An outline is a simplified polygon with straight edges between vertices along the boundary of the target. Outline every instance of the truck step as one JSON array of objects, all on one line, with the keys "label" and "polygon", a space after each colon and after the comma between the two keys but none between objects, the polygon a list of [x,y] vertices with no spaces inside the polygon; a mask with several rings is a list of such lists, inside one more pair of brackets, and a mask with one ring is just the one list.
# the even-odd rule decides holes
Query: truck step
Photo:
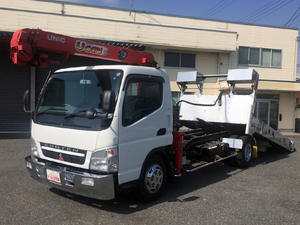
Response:
[{"label": "truck step", "polygon": [[211,162],[207,162],[203,161],[195,163],[194,163],[187,169],[184,170],[187,172],[193,172],[200,169],[205,167],[222,161],[228,159],[232,157],[235,157],[237,154],[237,152],[234,152],[234,153],[228,156],[217,159],[215,161]]}]

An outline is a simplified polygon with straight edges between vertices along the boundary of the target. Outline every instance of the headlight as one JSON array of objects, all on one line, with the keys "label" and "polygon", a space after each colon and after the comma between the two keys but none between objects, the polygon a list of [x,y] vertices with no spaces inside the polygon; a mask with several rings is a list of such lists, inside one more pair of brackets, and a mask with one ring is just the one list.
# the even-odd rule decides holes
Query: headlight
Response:
[{"label": "headlight", "polygon": [[31,151],[33,156],[38,157],[39,157],[38,149],[35,141],[32,137],[31,139]]},{"label": "headlight", "polygon": [[92,153],[90,165],[90,169],[93,170],[101,171],[106,172],[117,172],[118,170],[118,148],[115,146],[97,150],[96,151]]}]

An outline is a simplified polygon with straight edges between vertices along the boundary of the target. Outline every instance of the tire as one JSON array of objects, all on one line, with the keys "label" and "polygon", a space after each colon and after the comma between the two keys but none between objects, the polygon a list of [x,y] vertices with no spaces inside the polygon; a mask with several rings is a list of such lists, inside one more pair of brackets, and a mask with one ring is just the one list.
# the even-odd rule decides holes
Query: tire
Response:
[{"label": "tire", "polygon": [[237,158],[238,165],[245,168],[249,167],[251,164],[253,153],[253,148],[254,142],[252,138],[248,136],[241,136],[243,137],[239,137],[243,140],[243,146],[240,152],[238,153]]},{"label": "tire", "polygon": [[145,164],[142,169],[142,171],[137,189],[139,199],[144,202],[150,202],[156,200],[163,192],[166,185],[167,179],[167,173],[166,166],[162,158],[158,155],[154,155],[149,158]]}]

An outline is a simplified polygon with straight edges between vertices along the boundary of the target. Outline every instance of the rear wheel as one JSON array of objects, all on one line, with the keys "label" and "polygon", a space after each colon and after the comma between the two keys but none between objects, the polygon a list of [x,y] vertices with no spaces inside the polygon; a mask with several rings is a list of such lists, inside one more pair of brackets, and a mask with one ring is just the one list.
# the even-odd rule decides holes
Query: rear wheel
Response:
[{"label": "rear wheel", "polygon": [[250,166],[253,155],[253,148],[254,142],[252,138],[248,136],[241,136],[243,137],[239,137],[243,140],[243,146],[240,152],[238,153],[237,158],[238,165],[245,168]]},{"label": "rear wheel", "polygon": [[138,194],[140,199],[145,202],[149,202],[154,200],[158,198],[162,193],[166,185],[167,177],[167,173],[165,164],[162,158],[158,155],[155,155],[148,159],[148,160],[143,167],[138,186],[137,191],[138,189]]}]

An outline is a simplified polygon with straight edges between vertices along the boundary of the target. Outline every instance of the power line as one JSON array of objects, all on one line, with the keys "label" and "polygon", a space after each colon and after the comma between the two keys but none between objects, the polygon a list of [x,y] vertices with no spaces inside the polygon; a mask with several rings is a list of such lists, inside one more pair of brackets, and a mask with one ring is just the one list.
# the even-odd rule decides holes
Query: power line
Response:
[{"label": "power line", "polygon": [[266,5],[262,7],[262,9],[255,13],[249,16],[247,16],[247,19],[243,19],[242,21],[247,22],[255,22],[271,14],[280,9],[286,5],[290,3],[295,0],[293,0],[280,2],[280,0],[275,1],[277,2],[273,2],[270,4],[266,4]]},{"label": "power line", "polygon": [[230,2],[222,8],[212,14],[208,16],[208,18],[214,15],[223,10],[236,1],[237,0],[234,0]]},{"label": "power line", "polygon": [[229,0],[224,1],[220,0],[220,2],[215,5],[201,16],[202,17],[206,17],[207,15],[208,14],[209,14],[217,8],[221,7],[223,5],[229,1]]},{"label": "power line", "polygon": [[258,19],[256,18],[259,18],[263,16],[271,10],[273,10],[277,8],[280,8],[281,6],[284,2],[285,1],[278,0],[274,2],[271,2],[271,4],[268,4],[262,7],[262,9],[258,12],[252,15],[245,20],[243,21],[248,22]]},{"label": "power line", "polygon": [[130,0],[130,7],[131,9],[137,0]]},{"label": "power line", "polygon": [[[296,11],[284,26],[286,26],[290,27],[290,25],[292,25],[295,20],[296,19],[297,19],[300,14],[300,5]],[[298,15],[297,13],[298,11]]]},{"label": "power line", "polygon": [[[267,11],[266,10],[266,14],[268,12],[270,13],[263,15],[260,17],[259,16],[256,20],[252,21],[255,22],[263,18],[264,18],[269,15],[273,13],[279,9],[280,9],[285,6],[292,2],[293,1],[295,0],[292,0],[288,2],[283,5],[281,5],[277,8],[273,10],[270,12],[269,12],[271,9]],[[275,8],[274,6],[272,9]]]},{"label": "power line", "polygon": [[272,1],[271,1],[265,5],[263,6],[258,10],[254,13],[251,13],[244,17],[239,20],[240,21],[246,22],[246,21],[259,14],[270,7],[270,5],[275,4],[281,1],[282,0],[278,0],[274,2]]},{"label": "power line", "polygon": [[[298,20],[294,22],[292,26],[295,27],[300,27],[300,20]],[[300,37],[299,40],[300,42]]]},{"label": "power line", "polygon": [[[293,27],[298,27],[299,26],[300,28],[300,19],[296,21],[295,21],[289,25],[292,26],[293,24]],[[299,38],[299,40],[300,40],[300,39]]]},{"label": "power line", "polygon": [[130,0],[130,13],[132,10],[133,6],[137,0]]}]

